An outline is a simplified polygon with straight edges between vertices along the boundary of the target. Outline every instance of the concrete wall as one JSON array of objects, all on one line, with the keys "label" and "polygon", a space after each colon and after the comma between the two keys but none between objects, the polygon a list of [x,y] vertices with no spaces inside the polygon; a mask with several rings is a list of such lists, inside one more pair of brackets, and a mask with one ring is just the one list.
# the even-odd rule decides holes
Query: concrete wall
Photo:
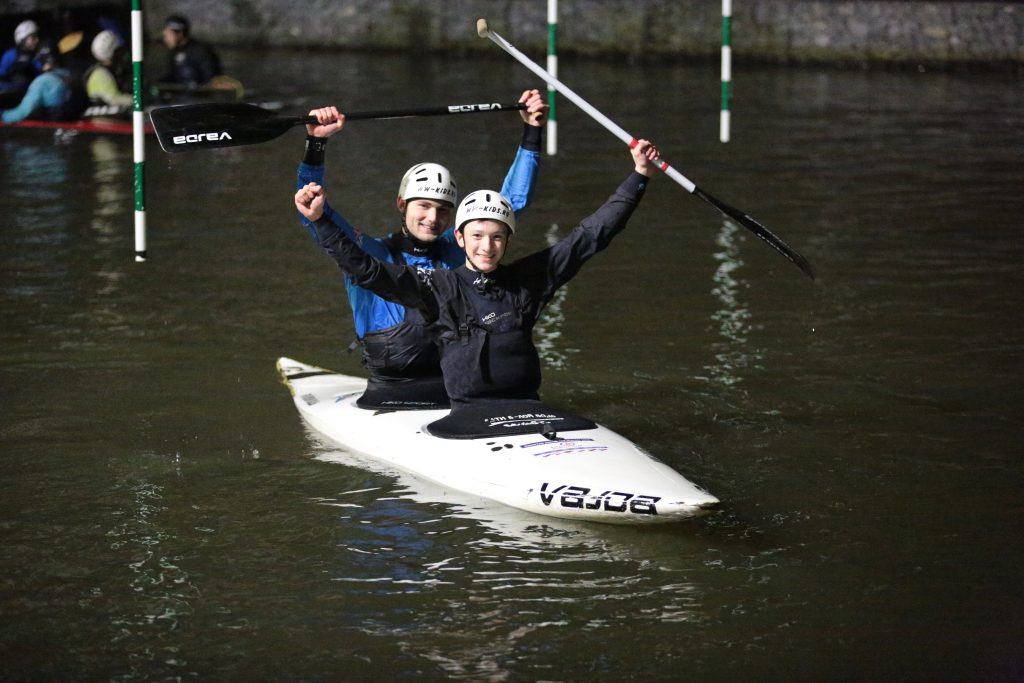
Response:
[{"label": "concrete wall", "polygon": [[[1018,69],[1024,65],[1024,6],[1022,2],[867,0],[733,0],[732,38],[735,61],[892,62],[941,64],[978,63],[1010,65]],[[224,45],[300,46],[314,48],[483,51],[494,47],[475,34],[475,19],[486,16],[494,29],[522,50],[543,55],[547,35],[546,0],[144,0],[146,27],[155,39],[164,16],[177,11],[192,18],[195,35]],[[630,59],[716,57],[721,41],[721,0],[559,0],[559,53],[625,57]],[[90,0],[11,0],[19,6],[86,5]]]}]

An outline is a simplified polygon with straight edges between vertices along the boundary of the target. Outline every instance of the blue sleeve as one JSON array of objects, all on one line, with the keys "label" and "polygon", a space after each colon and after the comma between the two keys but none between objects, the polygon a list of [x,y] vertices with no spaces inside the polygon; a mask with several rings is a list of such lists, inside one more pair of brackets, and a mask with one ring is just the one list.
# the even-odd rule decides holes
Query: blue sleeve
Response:
[{"label": "blue sleeve", "polygon": [[529,204],[536,182],[537,171],[539,166],[540,152],[526,149],[520,146],[502,185],[501,194],[509,200],[516,215]]},{"label": "blue sleeve", "polygon": [[[381,241],[375,238],[365,235],[350,224],[343,216],[333,209],[329,204],[325,204],[324,215],[340,230],[360,248],[373,256],[386,259],[388,255],[387,249]],[[296,191],[311,181],[324,186],[324,165],[312,165],[300,162],[297,173]],[[320,242],[315,226],[302,215],[298,214],[301,223],[310,233],[315,242]]]},{"label": "blue sleeve", "polygon": [[11,48],[5,51],[0,59],[0,78],[7,77],[16,58],[16,53],[15,48]]},{"label": "blue sleeve", "polygon": [[2,118],[4,124],[16,123],[30,117],[37,108],[43,105],[43,91],[41,79],[38,78],[33,80],[23,98],[17,107],[3,111]]}]

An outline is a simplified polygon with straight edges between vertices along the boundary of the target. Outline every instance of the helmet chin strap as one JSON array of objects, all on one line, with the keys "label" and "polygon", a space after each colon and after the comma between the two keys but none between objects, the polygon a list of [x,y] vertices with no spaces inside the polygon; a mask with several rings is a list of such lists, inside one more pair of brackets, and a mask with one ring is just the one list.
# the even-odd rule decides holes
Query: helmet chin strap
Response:
[{"label": "helmet chin strap", "polygon": [[478,280],[489,280],[490,276],[493,275],[498,268],[497,266],[488,271],[482,270],[467,253],[466,260],[466,267],[470,270],[478,274]]},{"label": "helmet chin strap", "polygon": [[400,239],[401,242],[400,247],[403,252],[421,255],[429,254],[437,248],[437,240],[428,242],[415,237],[403,223]]}]

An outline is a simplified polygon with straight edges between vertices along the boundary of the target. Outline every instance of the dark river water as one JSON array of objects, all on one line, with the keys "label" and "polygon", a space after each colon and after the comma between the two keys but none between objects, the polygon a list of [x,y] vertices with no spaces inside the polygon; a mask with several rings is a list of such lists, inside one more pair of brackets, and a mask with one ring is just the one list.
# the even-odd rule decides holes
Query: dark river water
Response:
[{"label": "dark river water", "polygon": [[[565,681],[1020,680],[1024,675],[1022,448],[1024,93],[1020,76],[976,74],[894,73],[781,68],[735,68],[732,143],[719,143],[717,65],[651,66],[567,62],[559,69],[563,80],[633,135],[653,138],[673,165],[709,192],[753,215],[803,253],[819,272],[815,283],[763,243],[666,178],[656,179],[626,232],[562,291],[537,333],[546,365],[542,396],[626,435],[722,499],[721,509],[700,519],[652,528],[623,528],[538,517],[429,486],[333,449],[306,430],[273,366],[282,355],[360,375],[341,277],[299,226],[290,200],[304,136],[300,128],[262,145],[170,156],[147,142],[148,262],[134,263],[131,139],[1,129],[0,376],[0,677],[4,680],[416,680]],[[465,60],[291,52],[226,52],[225,61],[258,101],[281,100],[288,115],[328,102],[354,110],[513,100],[536,79],[509,58]],[[393,200],[400,175],[415,161],[434,160],[451,167],[464,191],[499,184],[519,139],[516,114],[352,122],[327,148],[332,201],[357,225],[378,235],[398,226]],[[522,217],[513,254],[524,255],[564,232],[603,201],[630,169],[627,147],[562,98],[558,155],[545,158],[533,204]]]}]

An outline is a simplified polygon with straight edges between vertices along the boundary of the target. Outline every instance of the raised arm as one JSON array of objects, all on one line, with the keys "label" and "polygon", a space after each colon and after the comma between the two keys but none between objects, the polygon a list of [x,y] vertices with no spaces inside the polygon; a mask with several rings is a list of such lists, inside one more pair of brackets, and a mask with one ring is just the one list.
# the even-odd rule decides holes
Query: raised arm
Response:
[{"label": "raised arm", "polygon": [[[328,139],[344,127],[344,116],[332,105],[311,110],[308,115],[317,117],[319,123],[306,126],[307,132],[303,158],[298,167],[296,189],[300,189],[311,182],[324,187],[325,181],[325,152]],[[345,233],[360,248],[378,257],[384,258],[388,251],[380,242],[358,230],[348,222],[346,218],[325,202],[324,213],[334,226]],[[300,212],[299,217],[302,224],[309,232],[314,241],[319,241],[316,229]]]},{"label": "raised arm", "polygon": [[608,199],[592,214],[583,219],[572,232],[553,246],[519,260],[510,266],[522,272],[525,281],[530,282],[538,301],[547,301],[556,289],[576,275],[585,262],[607,247],[615,236],[623,230],[645,193],[650,178],[661,170],[653,161],[658,157],[657,149],[648,140],[640,140],[631,150],[634,169]]},{"label": "raised arm", "polygon": [[430,274],[411,266],[393,264],[375,257],[359,247],[350,237],[327,217],[324,211],[326,203],[326,193],[323,187],[316,183],[309,183],[298,190],[294,197],[295,206],[304,219],[313,227],[319,244],[351,279],[353,283],[395,303],[421,310],[428,321],[437,318],[437,304],[431,292],[429,281]]},{"label": "raised arm", "polygon": [[541,155],[542,133],[549,107],[542,98],[539,90],[524,90],[518,101],[527,104],[527,109],[519,112],[524,122],[521,142],[513,162],[506,175],[500,193],[508,199],[517,214],[529,204],[536,182],[536,176]]},{"label": "raised arm", "polygon": [[[542,99],[539,90],[524,90],[518,101],[526,104],[528,109],[519,111],[523,121],[522,137],[512,162],[505,176],[501,189],[502,196],[509,200],[514,212],[518,215],[529,204],[535,187],[541,154],[543,128],[545,124],[549,106]],[[463,261],[463,252],[456,242],[454,225],[439,238],[449,245],[449,254],[455,264]]]}]

